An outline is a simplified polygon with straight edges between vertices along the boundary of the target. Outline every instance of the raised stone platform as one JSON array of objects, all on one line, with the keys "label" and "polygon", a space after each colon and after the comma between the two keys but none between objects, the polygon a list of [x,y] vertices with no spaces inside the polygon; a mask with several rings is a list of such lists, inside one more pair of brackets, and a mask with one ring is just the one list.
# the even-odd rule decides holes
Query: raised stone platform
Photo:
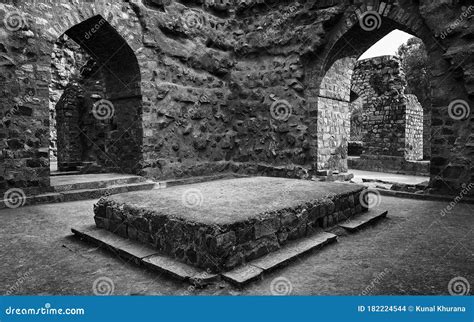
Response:
[{"label": "raised stone platform", "polygon": [[150,245],[161,253],[188,264],[213,272],[227,271],[279,249],[290,241],[313,235],[316,230],[333,225],[366,210],[360,203],[359,198],[365,187],[353,184],[316,182],[312,181],[262,177],[246,178],[216,181],[149,191],[128,193],[102,198],[94,207],[96,225],[123,237]]}]

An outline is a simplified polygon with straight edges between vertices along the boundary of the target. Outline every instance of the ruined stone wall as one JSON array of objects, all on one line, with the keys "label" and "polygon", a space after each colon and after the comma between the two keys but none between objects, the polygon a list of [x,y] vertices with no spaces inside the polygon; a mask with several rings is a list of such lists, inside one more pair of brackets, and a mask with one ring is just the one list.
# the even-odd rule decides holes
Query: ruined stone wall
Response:
[{"label": "ruined stone wall", "polygon": [[[100,110],[94,108],[94,104],[96,104],[106,96],[105,86],[102,73],[98,65],[94,60],[90,59],[85,65],[81,67],[81,74],[74,79],[68,84],[55,108],[57,132],[58,152],[58,167],[60,171],[67,171],[76,170],[86,162],[90,162],[95,164],[94,171],[101,171],[99,168],[102,167],[102,171],[113,171],[115,167],[109,163],[106,156],[107,150],[107,146],[111,144],[111,137],[114,129],[113,118],[109,118],[101,119]],[[88,169],[81,169],[86,172]]]},{"label": "ruined stone wall", "polygon": [[80,46],[70,39],[66,35],[62,35],[54,45],[52,54],[51,55],[51,80],[49,88],[50,135],[50,160],[57,160],[57,139],[56,106],[62,95],[66,87],[70,84],[74,77],[79,75],[81,67],[85,65],[87,61],[90,57]]},{"label": "ruined stone wall", "polygon": [[[474,179],[473,148],[469,143],[472,126],[470,109],[465,117],[453,120],[449,103],[464,100],[469,108],[472,103],[472,29],[459,4],[422,1],[419,5],[409,1],[371,3],[362,1],[269,1],[233,2],[204,6],[198,1],[160,3],[136,0],[108,3],[96,1],[79,2],[37,0],[33,6],[29,0],[11,5],[0,4],[0,20],[13,11],[18,9],[29,25],[14,31],[0,28],[2,61],[0,66],[2,90],[0,98],[2,116],[20,105],[19,112],[0,132],[2,155],[1,184],[3,188],[49,185],[47,154],[49,132],[47,103],[51,69],[50,62],[53,43],[64,32],[84,46],[113,72],[105,75],[108,98],[116,105],[119,142],[112,149],[111,157],[123,172],[139,173],[162,178],[230,170],[229,161],[260,172],[260,165],[288,168],[302,166],[309,170],[325,167],[340,167],[346,149],[337,141],[335,147],[318,153],[318,125],[330,119],[325,111],[330,104],[319,98],[322,81],[333,63],[342,58],[359,56],[379,39],[396,28],[408,31],[422,39],[428,49],[433,76],[432,188],[460,190],[462,184]],[[380,28],[369,31],[363,28],[358,16],[372,8],[381,13]],[[272,117],[272,106],[284,112],[291,106],[291,117]],[[36,92],[30,103],[18,104],[17,99],[27,94],[29,88]],[[111,62],[106,59],[119,48],[125,48]],[[460,17],[464,17],[453,29],[448,27]],[[281,66],[280,61],[288,61],[289,65]],[[103,16],[108,24],[100,23]]]},{"label": "ruined stone wall", "polygon": [[405,131],[406,141],[405,158],[408,160],[412,160],[414,161],[423,159],[424,151],[423,147],[424,143],[423,136],[424,129],[423,122],[423,112],[424,114],[423,108],[415,95],[409,94],[405,94],[406,100],[406,126]]},{"label": "ruined stone wall", "polygon": [[423,158],[423,110],[415,96],[405,94],[406,82],[399,58],[392,56],[382,56],[363,60],[358,62],[352,78],[352,91],[358,94],[363,101],[362,112],[360,123],[366,155],[374,156],[379,155],[401,157],[407,160],[419,160]]},{"label": "ruined stone wall", "polygon": [[318,142],[317,149],[318,153],[317,170],[332,169],[343,172],[347,172],[347,144],[350,134],[350,114],[349,110],[351,81],[353,69],[356,63],[356,58],[347,57],[337,60],[326,73],[321,83],[318,100]]}]

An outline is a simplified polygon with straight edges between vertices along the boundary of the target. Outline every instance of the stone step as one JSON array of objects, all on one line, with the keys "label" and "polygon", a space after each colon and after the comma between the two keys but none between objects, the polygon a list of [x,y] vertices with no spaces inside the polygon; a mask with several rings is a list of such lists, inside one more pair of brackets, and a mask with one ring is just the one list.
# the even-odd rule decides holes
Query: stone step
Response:
[{"label": "stone step", "polygon": [[178,261],[158,253],[158,251],[150,246],[141,243],[137,241],[130,240],[119,236],[111,232],[92,226],[85,226],[75,229],[70,229],[76,236],[112,251],[122,257],[128,260],[132,260],[135,264],[142,265],[150,269],[166,274],[183,281],[187,281],[194,284],[204,285],[218,280],[219,276],[215,274],[210,274],[203,270]]},{"label": "stone step", "polygon": [[367,226],[375,223],[382,219],[387,217],[388,211],[381,212],[374,210],[373,210],[357,215],[345,221],[338,224],[338,226],[344,228],[350,232],[354,232],[366,227]]},{"label": "stone step", "polygon": [[[94,181],[80,182],[76,182],[70,183],[69,182],[73,181],[73,177],[67,176],[62,177],[57,177],[52,180],[52,184],[55,192],[64,192],[76,190],[95,189],[99,189],[106,188],[112,186],[142,183],[146,181],[146,179],[142,177],[137,176],[133,176],[116,178],[106,179]],[[61,179],[65,179],[69,183],[65,183],[55,184],[54,181],[59,182],[64,181]]]},{"label": "stone step", "polygon": [[[155,182],[149,181],[131,184],[109,186],[105,188],[73,190],[69,191],[56,192],[25,197],[23,206],[28,206],[42,204],[68,202],[92,199],[98,199],[106,195],[111,195],[128,192],[155,189],[156,185]],[[0,200],[0,209],[8,208],[5,200]]]},{"label": "stone step", "polygon": [[52,171],[50,174],[51,177],[66,176],[68,176],[77,175],[81,173],[78,171],[61,171],[63,172],[57,171]]},{"label": "stone step", "polygon": [[279,250],[268,254],[245,265],[228,272],[222,274],[223,279],[239,286],[246,284],[259,277],[266,272],[272,271],[309,252],[321,248],[330,243],[337,241],[337,236],[333,234],[322,231],[318,231],[312,236],[294,241],[286,245]]}]

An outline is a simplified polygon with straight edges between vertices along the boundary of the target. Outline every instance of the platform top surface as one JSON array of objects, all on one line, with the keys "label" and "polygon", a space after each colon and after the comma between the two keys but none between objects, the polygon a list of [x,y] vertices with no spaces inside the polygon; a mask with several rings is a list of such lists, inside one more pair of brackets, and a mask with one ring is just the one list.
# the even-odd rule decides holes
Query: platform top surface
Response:
[{"label": "platform top surface", "polygon": [[340,194],[355,193],[363,189],[361,185],[345,183],[330,183],[291,179],[263,177],[246,178],[223,180],[173,187],[156,190],[133,192],[110,196],[109,199],[121,204],[126,204],[133,207],[145,209],[159,215],[181,218],[185,220],[208,224],[229,224],[264,215],[269,212],[287,208],[292,208],[305,203],[325,199],[331,196]]}]

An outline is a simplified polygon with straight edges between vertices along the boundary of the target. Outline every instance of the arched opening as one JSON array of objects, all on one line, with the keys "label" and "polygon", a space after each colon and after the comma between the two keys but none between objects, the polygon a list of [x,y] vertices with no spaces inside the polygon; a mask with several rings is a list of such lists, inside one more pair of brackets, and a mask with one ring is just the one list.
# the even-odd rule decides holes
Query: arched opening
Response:
[{"label": "arched opening", "polygon": [[388,34],[397,29],[410,32],[407,27],[393,20],[381,17],[378,26],[368,31],[361,20],[343,33],[335,32],[338,38],[324,55],[325,59],[320,64],[314,64],[313,69],[321,69],[319,88],[315,88],[317,95],[317,169],[344,172],[350,168],[377,171],[425,175],[429,175],[429,162],[422,161],[429,148],[424,150],[424,144],[430,145],[429,135],[429,127],[424,129],[424,114],[427,119],[431,108],[429,99],[424,102],[425,106],[421,105],[414,93],[409,91],[400,57],[389,56],[357,61],[366,51]]},{"label": "arched opening", "polygon": [[52,80],[50,88],[50,107],[51,141],[50,148],[51,170],[62,172],[74,171],[80,173],[114,172],[135,174],[139,172],[141,165],[142,139],[142,101],[140,85],[141,75],[137,59],[132,49],[111,25],[102,16],[97,15],[70,28],[57,40],[52,56]]}]

